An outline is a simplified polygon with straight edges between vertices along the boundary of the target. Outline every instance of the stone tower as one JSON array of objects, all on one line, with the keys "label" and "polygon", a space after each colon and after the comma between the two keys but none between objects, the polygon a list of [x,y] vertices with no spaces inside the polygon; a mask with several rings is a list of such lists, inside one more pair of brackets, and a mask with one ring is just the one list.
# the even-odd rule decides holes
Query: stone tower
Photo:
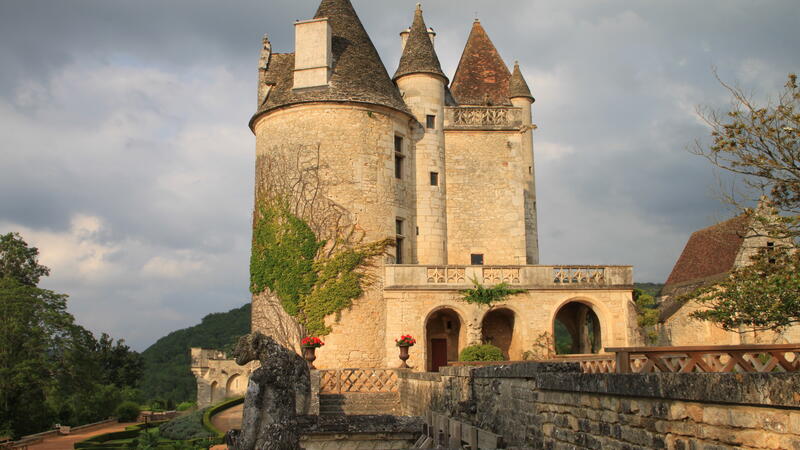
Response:
[{"label": "stone tower", "polygon": [[420,137],[415,144],[416,236],[417,264],[447,264],[447,233],[444,119],[445,93],[448,81],[442,70],[419,4],[411,27],[404,37],[404,48],[394,79],[406,103],[419,124]]}]

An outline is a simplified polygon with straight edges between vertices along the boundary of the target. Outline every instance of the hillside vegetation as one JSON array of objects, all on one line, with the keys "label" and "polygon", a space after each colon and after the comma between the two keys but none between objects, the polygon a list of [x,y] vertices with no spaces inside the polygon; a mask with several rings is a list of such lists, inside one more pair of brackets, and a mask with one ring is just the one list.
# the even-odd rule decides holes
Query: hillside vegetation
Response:
[{"label": "hillside vegetation", "polygon": [[190,370],[190,348],[197,347],[227,351],[231,349],[240,336],[250,332],[250,323],[251,307],[249,303],[243,306],[224,313],[213,313],[204,317],[200,324],[173,332],[160,339],[142,353],[145,362],[144,379],[141,388],[146,399],[161,400],[169,406],[185,401],[194,401],[196,397],[196,381]]}]

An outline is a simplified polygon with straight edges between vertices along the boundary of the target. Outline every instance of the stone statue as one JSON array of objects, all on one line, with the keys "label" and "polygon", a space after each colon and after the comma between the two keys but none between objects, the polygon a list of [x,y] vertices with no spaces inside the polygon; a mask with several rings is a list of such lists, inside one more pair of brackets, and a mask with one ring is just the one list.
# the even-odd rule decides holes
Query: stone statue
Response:
[{"label": "stone statue", "polygon": [[240,432],[227,434],[226,439],[231,449],[240,450],[291,449],[299,448],[299,435],[296,423],[297,414],[304,414],[310,397],[310,374],[306,361],[295,352],[280,345],[271,337],[257,332],[241,337],[233,353],[238,365],[244,365],[255,360],[260,361],[261,367],[255,370],[250,378],[244,404],[242,427]]}]

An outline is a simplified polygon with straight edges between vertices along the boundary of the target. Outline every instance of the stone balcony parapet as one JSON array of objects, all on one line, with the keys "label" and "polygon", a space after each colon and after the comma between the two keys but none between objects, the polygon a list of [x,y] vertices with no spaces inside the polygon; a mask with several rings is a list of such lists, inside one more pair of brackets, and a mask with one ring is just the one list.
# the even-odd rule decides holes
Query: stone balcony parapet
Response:
[{"label": "stone balcony parapet", "polygon": [[445,107],[444,126],[446,130],[510,130],[518,131],[523,125],[523,112],[521,108],[511,107],[460,107]]},{"label": "stone balcony parapet", "polygon": [[481,284],[489,286],[504,283],[517,288],[526,289],[626,289],[633,287],[633,266],[562,266],[526,265],[480,266],[435,265],[385,265],[385,290],[398,289],[435,290],[466,289],[472,286],[474,280]]}]

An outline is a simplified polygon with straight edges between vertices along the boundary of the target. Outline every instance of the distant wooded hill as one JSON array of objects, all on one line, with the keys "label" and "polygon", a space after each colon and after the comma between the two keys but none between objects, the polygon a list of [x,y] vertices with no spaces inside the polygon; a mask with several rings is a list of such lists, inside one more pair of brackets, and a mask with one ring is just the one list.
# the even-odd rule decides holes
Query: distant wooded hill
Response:
[{"label": "distant wooded hill", "polygon": [[197,347],[209,349],[230,350],[241,335],[249,333],[250,325],[251,306],[249,303],[243,306],[224,313],[213,313],[204,317],[200,324],[173,332],[160,339],[142,353],[145,363],[144,379],[141,388],[146,399],[151,400],[162,400],[166,403],[175,404],[185,401],[194,401],[196,397],[196,381],[190,370],[190,348]]},{"label": "distant wooded hill", "polygon": [[634,288],[639,289],[652,296],[657,297],[664,285],[663,283],[651,283],[634,283]]}]

